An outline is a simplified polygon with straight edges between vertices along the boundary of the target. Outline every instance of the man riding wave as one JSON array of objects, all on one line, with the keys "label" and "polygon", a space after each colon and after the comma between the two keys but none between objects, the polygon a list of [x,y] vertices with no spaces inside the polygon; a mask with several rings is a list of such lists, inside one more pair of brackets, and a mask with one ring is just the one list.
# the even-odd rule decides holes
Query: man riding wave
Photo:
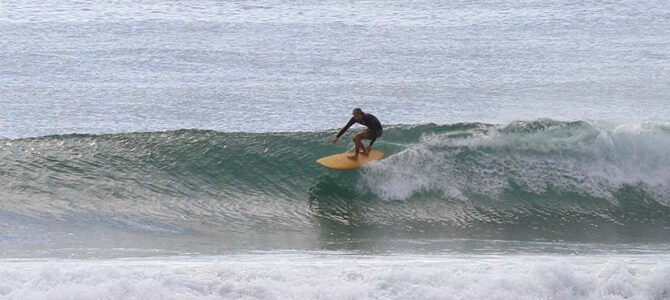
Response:
[{"label": "man riding wave", "polygon": [[[356,147],[355,155],[347,157],[355,162],[358,158],[359,153],[368,156],[376,139],[382,136],[383,130],[382,126],[378,119],[373,115],[369,113],[365,113],[359,108],[355,108],[352,113],[352,117],[347,124],[343,127],[332,141],[333,145],[337,143],[339,139],[354,123],[358,123],[367,127],[365,130],[358,133],[352,139]],[[367,148],[363,145],[362,140],[367,139],[371,140]]]}]

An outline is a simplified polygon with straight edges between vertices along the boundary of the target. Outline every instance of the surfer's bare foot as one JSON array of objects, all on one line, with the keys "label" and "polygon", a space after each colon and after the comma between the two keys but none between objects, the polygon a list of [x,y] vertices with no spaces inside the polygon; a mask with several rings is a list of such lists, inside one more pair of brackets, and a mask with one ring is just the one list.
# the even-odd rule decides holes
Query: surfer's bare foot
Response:
[{"label": "surfer's bare foot", "polygon": [[355,161],[357,161],[358,157],[356,156],[347,156],[348,159]]}]

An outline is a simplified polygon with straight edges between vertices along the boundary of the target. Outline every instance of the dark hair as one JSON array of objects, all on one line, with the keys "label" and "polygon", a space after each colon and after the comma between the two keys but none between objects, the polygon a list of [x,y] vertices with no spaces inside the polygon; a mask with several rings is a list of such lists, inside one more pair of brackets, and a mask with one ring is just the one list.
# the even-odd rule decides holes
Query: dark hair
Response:
[{"label": "dark hair", "polygon": [[356,113],[363,113],[362,109],[360,108],[354,108],[353,112]]}]

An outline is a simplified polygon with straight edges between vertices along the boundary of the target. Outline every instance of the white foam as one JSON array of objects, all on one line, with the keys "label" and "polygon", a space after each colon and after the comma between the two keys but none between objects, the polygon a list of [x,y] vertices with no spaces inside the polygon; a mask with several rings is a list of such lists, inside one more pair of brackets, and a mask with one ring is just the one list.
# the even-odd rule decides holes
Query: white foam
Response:
[{"label": "white foam", "polygon": [[576,125],[567,123],[544,123],[545,129],[523,130],[516,131],[511,127],[520,125],[514,123],[501,130],[495,128],[484,133],[480,132],[468,137],[454,136],[450,134],[429,134],[422,137],[420,141],[378,163],[367,166],[359,184],[385,200],[404,200],[419,192],[429,190],[440,191],[454,198],[463,198],[463,194],[480,194],[495,198],[509,188],[511,181],[528,192],[542,194],[550,188],[575,193],[579,193],[614,201],[614,194],[624,185],[637,186],[656,196],[661,203],[670,203],[670,132],[661,124],[623,124],[617,126],[584,122]]},{"label": "white foam", "polygon": [[263,253],[208,257],[181,257],[101,260],[0,260],[0,298],[5,299],[516,299],[668,299],[670,295],[670,255],[608,256],[502,256],[480,255],[356,255],[336,253]]}]

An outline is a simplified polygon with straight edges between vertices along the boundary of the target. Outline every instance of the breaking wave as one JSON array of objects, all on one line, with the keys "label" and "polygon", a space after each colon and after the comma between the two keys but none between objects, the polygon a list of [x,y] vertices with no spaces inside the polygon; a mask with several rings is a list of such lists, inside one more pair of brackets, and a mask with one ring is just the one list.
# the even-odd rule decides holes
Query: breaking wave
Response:
[{"label": "breaking wave", "polygon": [[387,154],[385,159],[354,171],[330,171],[314,163],[317,158],[347,149],[346,142],[336,147],[327,143],[335,131],[284,133],[229,133],[201,130],[93,135],[72,134],[0,141],[0,211],[5,222],[16,221],[54,220],[138,230],[174,232],[223,230],[305,230],[316,225],[325,228],[353,228],[367,232],[384,227],[395,233],[416,232],[453,236],[507,237],[590,238],[593,234],[634,238],[665,239],[670,222],[670,127],[662,124],[617,125],[577,121],[534,120],[501,125],[477,123],[410,125],[391,126],[376,146]]}]

